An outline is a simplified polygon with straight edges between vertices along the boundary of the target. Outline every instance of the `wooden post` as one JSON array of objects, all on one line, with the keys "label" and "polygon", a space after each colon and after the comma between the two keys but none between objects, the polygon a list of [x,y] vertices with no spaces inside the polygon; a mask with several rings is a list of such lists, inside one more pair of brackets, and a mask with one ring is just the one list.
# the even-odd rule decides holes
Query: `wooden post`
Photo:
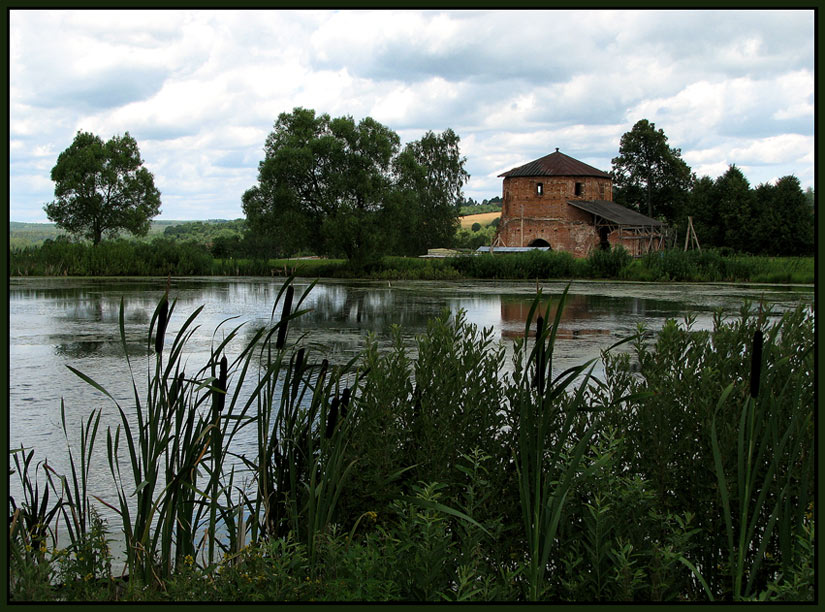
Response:
[{"label": "wooden post", "polygon": [[520,239],[521,243],[520,246],[524,248],[524,219],[523,204],[522,202],[520,209],[521,226],[520,233],[521,237]]},{"label": "wooden post", "polygon": [[688,215],[688,226],[686,232],[684,251],[687,251],[689,239],[693,245],[694,244],[698,251],[701,252],[701,248],[692,222],[692,217]]}]

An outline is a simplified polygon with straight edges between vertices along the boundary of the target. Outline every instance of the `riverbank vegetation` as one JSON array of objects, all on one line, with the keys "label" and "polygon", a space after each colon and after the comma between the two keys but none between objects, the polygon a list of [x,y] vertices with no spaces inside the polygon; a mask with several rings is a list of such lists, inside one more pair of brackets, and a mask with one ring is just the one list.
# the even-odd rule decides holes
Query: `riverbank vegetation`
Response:
[{"label": "riverbank vegetation", "polygon": [[[688,251],[668,250],[633,259],[622,248],[593,252],[588,258],[578,259],[565,252],[483,253],[444,258],[384,257],[369,264],[355,265],[348,260],[312,258],[278,259],[262,257],[219,257],[196,239],[180,240],[163,235],[148,241],[123,240],[102,242],[95,247],[87,243],[64,240],[48,240],[40,246],[14,250],[10,254],[9,270],[12,276],[159,276],[176,275],[215,276],[287,276],[291,274],[308,277],[384,279],[389,280],[447,280],[470,279],[522,280],[573,279],[606,279],[630,281],[723,282],[779,283],[810,284],[814,282],[814,257],[774,257],[739,255],[719,250]],[[240,241],[239,234],[225,239]],[[255,245],[249,244],[250,252],[254,252]]]},{"label": "riverbank vegetation", "polygon": [[[814,594],[814,320],[807,306],[771,319],[768,307],[747,305],[730,321],[717,314],[711,331],[693,330],[691,320],[667,322],[657,335],[644,330],[603,355],[604,381],[592,376],[593,360],[559,373],[552,358],[566,296],[537,296],[506,372],[504,348],[458,313],[435,317],[410,351],[396,332],[392,348],[381,353],[372,339],[361,356],[338,366],[289,337],[290,322],[301,314],[302,300],[288,280],[277,296],[270,325],[250,331],[224,324],[205,364],[193,364],[186,349],[199,312],[177,314],[173,296],[163,297],[150,320],[145,358],[130,358],[135,373],[146,367],[146,379],[133,379],[134,399],[93,406],[85,422],[62,424],[72,444],[69,475],[56,474],[41,450],[21,449],[11,455],[24,497],[10,502],[9,593],[12,600],[223,601],[711,601],[812,601]],[[109,471],[113,488],[89,490],[90,469]],[[125,540],[125,570],[114,561],[107,540]],[[105,445],[108,464],[91,466],[94,445]],[[101,430],[102,412],[112,410],[119,425]],[[52,536],[59,522],[70,538],[56,546]],[[180,318],[174,338],[164,332],[172,318]],[[107,394],[87,373],[75,372],[92,387]],[[101,504],[111,510],[111,523],[100,517]],[[125,352],[126,341],[121,307],[120,333]]]}]

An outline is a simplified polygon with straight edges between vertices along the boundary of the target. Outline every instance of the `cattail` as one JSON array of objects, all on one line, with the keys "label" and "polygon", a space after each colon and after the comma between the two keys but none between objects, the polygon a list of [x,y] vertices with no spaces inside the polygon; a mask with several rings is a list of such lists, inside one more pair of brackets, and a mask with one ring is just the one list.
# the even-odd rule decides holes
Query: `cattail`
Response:
[{"label": "cattail", "polygon": [[349,388],[345,388],[342,394],[341,404],[340,402],[341,417],[342,419],[346,417],[347,413],[348,406],[350,399],[351,391]]},{"label": "cattail", "polygon": [[276,349],[281,349],[285,346],[286,335],[288,323],[288,319],[291,313],[291,309],[294,292],[294,286],[290,285],[286,291],[285,300],[280,319],[280,325],[276,342]]},{"label": "cattail", "polygon": [[325,437],[328,439],[332,437],[337,421],[338,413],[339,399],[337,395],[332,400],[328,416],[326,429],[325,433]]},{"label": "cattail", "polygon": [[216,412],[219,413],[224,409],[225,404],[227,385],[227,360],[225,354],[221,359],[218,379],[215,383],[215,391],[213,391],[213,407]]},{"label": "cattail", "polygon": [[166,328],[168,320],[168,310],[169,306],[168,301],[168,294],[165,294],[160,303],[157,324],[157,328],[155,340],[155,352],[158,354],[162,353]]},{"label": "cattail", "polygon": [[756,398],[759,392],[761,369],[763,342],[763,334],[761,330],[756,330],[754,334],[753,341],[750,384],[750,393],[751,397]]}]

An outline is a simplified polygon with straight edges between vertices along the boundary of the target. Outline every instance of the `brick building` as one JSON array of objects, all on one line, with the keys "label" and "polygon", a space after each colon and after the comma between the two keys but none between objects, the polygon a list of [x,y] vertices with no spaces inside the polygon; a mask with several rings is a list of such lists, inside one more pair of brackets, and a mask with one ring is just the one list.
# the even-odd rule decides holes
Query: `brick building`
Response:
[{"label": "brick building", "polygon": [[567,251],[578,257],[585,257],[594,249],[622,245],[634,256],[664,248],[667,227],[663,223],[620,205],[612,201],[612,183],[610,175],[560,152],[557,147],[555,152],[500,175],[503,179],[503,206],[497,234],[492,247],[549,247],[553,250]]}]

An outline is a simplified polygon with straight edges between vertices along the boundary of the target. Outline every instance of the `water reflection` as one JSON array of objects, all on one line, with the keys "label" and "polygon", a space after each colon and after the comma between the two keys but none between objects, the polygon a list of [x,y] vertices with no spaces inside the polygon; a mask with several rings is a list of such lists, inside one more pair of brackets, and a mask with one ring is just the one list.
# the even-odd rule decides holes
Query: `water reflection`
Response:
[{"label": "water reflection", "polygon": [[[79,379],[66,365],[79,369],[103,386],[129,412],[133,412],[132,375],[142,393],[151,363],[147,346],[148,323],[166,287],[166,279],[11,279],[9,285],[9,447],[35,448],[38,461],[46,456],[59,473],[67,473],[65,442],[60,424],[60,404],[63,399],[72,442],[76,444],[80,421],[96,408],[104,408],[100,431],[120,425],[118,413],[106,396]],[[313,363],[325,358],[340,366],[362,350],[368,334],[373,334],[381,350],[391,346],[391,326],[399,324],[403,343],[412,348],[430,319],[446,311],[465,310],[467,322],[492,329],[512,356],[512,339],[521,335],[536,290],[535,283],[462,282],[444,283],[412,282],[323,281],[312,288],[301,307],[310,311],[292,323],[291,342],[304,335]],[[553,364],[561,370],[600,355],[600,351],[634,332],[640,322],[655,332],[667,318],[682,319],[686,312],[697,313],[695,329],[709,329],[716,308],[734,316],[744,301],[764,299],[773,306],[777,315],[801,302],[813,305],[813,288],[728,285],[666,285],[582,282],[572,284],[561,320]],[[212,348],[240,324],[239,337],[227,348],[230,358],[237,356],[261,328],[268,328],[280,316],[280,305],[273,311],[281,280],[189,278],[171,280],[171,295],[177,302],[166,333],[173,338],[196,308],[203,306],[187,349],[185,369],[192,373],[207,363]],[[105,443],[96,447],[96,464],[104,467],[92,477],[94,493],[111,502],[111,476],[106,469]],[[124,330],[131,369],[124,359],[118,321],[122,300],[125,318]],[[556,302],[567,283],[545,283],[541,289]],[[311,283],[296,281],[296,304]]]}]

